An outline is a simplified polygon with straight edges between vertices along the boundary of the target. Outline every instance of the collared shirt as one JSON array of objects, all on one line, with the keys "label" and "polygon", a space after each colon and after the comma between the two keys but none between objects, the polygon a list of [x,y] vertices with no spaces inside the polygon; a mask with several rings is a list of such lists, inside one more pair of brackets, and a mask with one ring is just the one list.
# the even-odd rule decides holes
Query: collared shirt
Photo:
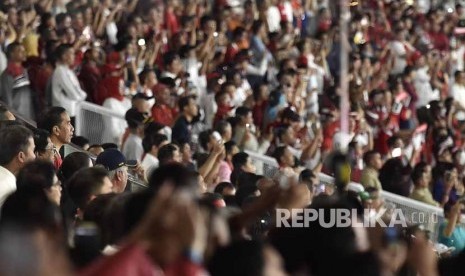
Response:
[{"label": "collared shirt", "polygon": [[52,102],[54,106],[61,106],[66,109],[70,116],[71,117],[76,116],[76,105],[80,102],[86,99],[87,95],[81,88],[78,79],[75,74],[67,65],[59,64],[53,73],[51,82],[52,92]]},{"label": "collared shirt", "polygon": [[16,191],[17,187],[16,186],[16,178],[14,174],[13,174],[7,169],[2,166],[0,166],[0,206],[2,206],[7,197],[11,194]]},{"label": "collared shirt", "polygon": [[141,164],[141,165],[144,169],[146,176],[147,179],[149,179],[149,177],[153,171],[154,170],[159,167],[159,162],[158,158],[149,153],[145,154],[144,158]]},{"label": "collared shirt", "polygon": [[136,135],[131,133],[128,137],[126,141],[122,150],[123,155],[125,156],[127,160],[138,160],[140,163],[143,153],[142,138]]},{"label": "collared shirt", "polygon": [[439,206],[439,203],[433,199],[432,192],[431,194],[430,190],[426,187],[422,188],[415,188],[410,196],[410,198],[420,201],[424,203],[429,204],[435,206]]},{"label": "collared shirt", "polygon": [[380,181],[378,177],[380,175],[379,174],[375,169],[367,167],[363,170],[360,183],[366,188],[369,187],[373,187],[379,190],[382,190],[382,186]]}]

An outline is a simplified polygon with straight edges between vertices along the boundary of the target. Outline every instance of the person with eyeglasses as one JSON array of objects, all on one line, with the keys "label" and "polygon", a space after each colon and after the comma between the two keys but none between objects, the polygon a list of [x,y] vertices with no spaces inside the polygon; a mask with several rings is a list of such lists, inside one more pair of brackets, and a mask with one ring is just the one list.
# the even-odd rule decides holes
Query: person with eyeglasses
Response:
[{"label": "person with eyeglasses", "polygon": [[36,158],[42,160],[49,161],[53,163],[55,159],[56,149],[55,145],[52,142],[49,136],[50,136],[49,132],[43,129],[36,129],[34,132],[34,139],[35,147],[34,152],[36,156]]}]

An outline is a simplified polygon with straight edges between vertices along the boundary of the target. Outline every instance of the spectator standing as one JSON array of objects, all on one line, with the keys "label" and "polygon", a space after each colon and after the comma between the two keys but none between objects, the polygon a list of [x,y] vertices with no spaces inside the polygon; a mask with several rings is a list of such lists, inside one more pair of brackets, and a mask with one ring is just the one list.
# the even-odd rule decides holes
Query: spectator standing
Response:
[{"label": "spectator standing", "polygon": [[142,139],[144,136],[144,125],[148,119],[147,115],[140,112],[133,108],[127,111],[125,117],[130,133],[122,148],[122,152],[124,156],[130,160],[134,160],[141,161],[144,152],[142,144]]},{"label": "spectator standing", "polygon": [[7,49],[8,65],[4,72],[0,75],[0,99],[17,112],[29,119],[34,119],[35,117],[33,101],[33,95],[31,91],[29,78],[26,70],[22,64],[26,59],[26,55],[24,47],[19,43],[16,42],[9,45]]},{"label": "spectator standing", "polygon": [[81,88],[77,77],[73,70],[73,68],[75,61],[75,52],[72,46],[68,44],[63,44],[57,47],[55,55],[57,60],[55,69],[51,78],[52,105],[64,107],[68,112],[70,117],[76,117],[76,108],[78,103],[86,99],[87,95]]},{"label": "spectator standing", "polygon": [[189,143],[192,141],[191,132],[193,119],[198,115],[198,108],[196,102],[196,96],[185,96],[180,98],[178,104],[181,115],[179,117],[176,121],[173,127],[172,137],[172,141],[180,144],[185,142]]}]

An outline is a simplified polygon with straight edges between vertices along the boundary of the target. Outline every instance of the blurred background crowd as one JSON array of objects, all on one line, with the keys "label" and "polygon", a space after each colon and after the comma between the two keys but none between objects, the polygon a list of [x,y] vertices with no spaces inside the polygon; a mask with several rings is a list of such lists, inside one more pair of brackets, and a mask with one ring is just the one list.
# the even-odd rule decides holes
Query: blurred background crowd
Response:
[{"label": "blurred background crowd", "polygon": [[[0,2],[0,205],[0,275],[209,275],[407,275],[462,275],[465,244],[465,230],[460,224],[465,186],[465,7],[458,1],[410,0],[214,0],[4,0]],[[380,192],[386,191],[444,209],[445,220],[440,222],[437,241],[448,247],[438,259],[424,231],[416,228],[324,229],[316,225],[305,229],[275,229],[275,209],[312,208],[319,209],[344,208],[369,209],[373,217],[387,210]],[[358,184],[348,190],[337,186],[340,175],[332,152],[344,149],[350,169],[350,180]],[[83,116],[79,107],[84,102],[125,118],[105,117],[103,127]],[[85,121],[85,129],[100,133],[103,140],[74,135],[76,120]],[[278,168],[271,176],[265,163],[252,159],[252,154],[275,160]],[[321,184],[320,173],[337,176],[335,184]],[[349,114],[341,111],[341,97],[347,92]],[[132,179],[149,188],[135,191],[128,184]],[[77,152],[65,154],[64,145],[72,145]],[[341,130],[341,121],[348,121],[348,132]],[[342,5],[350,12],[345,23]],[[348,65],[341,61],[341,54],[348,56]],[[29,122],[26,128],[16,117]]]}]

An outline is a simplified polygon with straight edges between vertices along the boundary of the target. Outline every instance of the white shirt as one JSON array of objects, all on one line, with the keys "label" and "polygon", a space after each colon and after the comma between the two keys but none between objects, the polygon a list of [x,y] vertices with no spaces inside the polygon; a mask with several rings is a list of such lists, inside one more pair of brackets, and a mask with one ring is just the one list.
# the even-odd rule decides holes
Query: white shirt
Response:
[{"label": "white shirt", "polygon": [[1,166],[0,167],[0,207],[2,206],[7,197],[11,194],[16,191],[17,187],[16,186],[16,179],[15,175],[5,168]]},{"label": "white shirt", "polygon": [[79,102],[84,101],[87,95],[81,88],[78,80],[75,73],[66,65],[58,64],[53,73],[52,78],[52,104],[55,106],[60,106],[66,109],[70,116],[71,117],[76,116],[76,107]]},{"label": "white shirt", "polygon": [[[103,116],[103,120],[105,129],[104,128],[103,134],[102,143],[114,143],[120,146],[121,142],[121,138],[125,131],[127,126],[126,120],[117,117],[111,116]],[[120,113],[123,118],[127,110],[131,108],[131,102],[128,98],[124,98],[122,102],[114,98],[108,98],[103,102],[103,107],[105,107],[112,111]]]},{"label": "white shirt", "polygon": [[7,62],[7,58],[3,51],[0,48],[0,74],[2,74],[5,69],[6,69],[8,61]]},{"label": "white shirt", "polygon": [[402,42],[398,41],[394,41],[390,44],[394,59],[394,63],[390,73],[394,75],[403,73],[404,70],[407,65],[407,61],[405,56],[407,53],[405,47],[405,46]]},{"label": "white shirt", "polygon": [[415,77],[413,81],[414,86],[418,94],[418,100],[416,103],[416,107],[419,108],[426,105],[431,101],[440,99],[439,91],[433,89],[430,82],[431,77],[428,72],[428,67],[427,66],[417,69],[416,72]]},{"label": "white shirt", "polygon": [[154,170],[159,167],[159,162],[158,158],[149,153],[147,153],[144,158],[141,164],[141,165],[144,169],[146,176],[146,177],[148,180],[153,171]]},{"label": "white shirt", "polygon": [[280,21],[281,23],[281,16],[279,10],[276,6],[270,6],[267,11],[266,13],[267,21],[269,29],[269,32],[277,32],[281,30]]},{"label": "white shirt", "polygon": [[127,160],[136,160],[140,162],[143,154],[142,138],[134,134],[130,134],[126,141],[122,150],[123,155],[125,156]]},{"label": "white shirt", "polygon": [[[452,87],[452,96],[457,103],[459,103],[462,108],[465,108],[465,86],[455,83]],[[465,120],[465,112],[461,111],[460,111],[456,113],[456,118],[461,121]]]}]

